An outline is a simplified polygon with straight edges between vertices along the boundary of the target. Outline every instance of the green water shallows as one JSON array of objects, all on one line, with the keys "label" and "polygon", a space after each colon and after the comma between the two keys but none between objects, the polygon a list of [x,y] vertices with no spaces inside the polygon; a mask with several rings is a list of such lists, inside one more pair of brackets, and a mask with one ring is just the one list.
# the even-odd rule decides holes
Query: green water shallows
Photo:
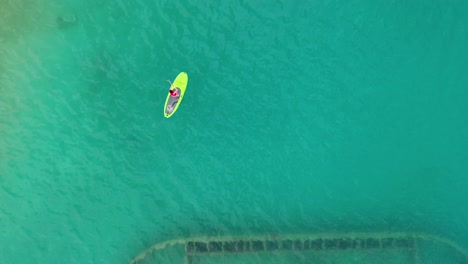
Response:
[{"label": "green water shallows", "polygon": [[[383,4],[372,1],[305,2],[301,1],[246,1],[196,4],[177,1],[140,1],[111,3],[107,1],[36,1],[32,4],[0,0],[0,227],[0,263],[125,263],[156,242],[195,235],[277,233],[287,232],[401,230],[430,232],[448,237],[467,248],[468,209],[464,201],[467,187],[468,77],[466,70],[468,35],[467,1],[395,2]],[[183,109],[168,121],[160,114],[168,87],[166,80],[185,70],[190,76],[190,89],[185,96]]]}]

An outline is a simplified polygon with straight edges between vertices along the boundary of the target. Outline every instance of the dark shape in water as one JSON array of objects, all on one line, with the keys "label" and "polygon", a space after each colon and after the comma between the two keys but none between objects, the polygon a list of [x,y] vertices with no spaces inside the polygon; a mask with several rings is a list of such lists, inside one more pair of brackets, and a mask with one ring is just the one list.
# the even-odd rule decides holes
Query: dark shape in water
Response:
[{"label": "dark shape in water", "polygon": [[238,241],[237,240],[236,245],[237,252],[243,252],[244,250],[244,246],[245,242],[243,241]]},{"label": "dark shape in water", "polygon": [[294,243],[294,249],[297,250],[301,250],[303,249],[302,245],[302,241],[298,240],[295,240]]},{"label": "dark shape in water", "polygon": [[310,242],[310,248],[316,250],[322,249],[323,247],[322,248],[323,240],[321,239],[315,239]]},{"label": "dark shape in water", "polygon": [[64,15],[66,16],[61,15],[56,18],[56,22],[59,29],[66,29],[71,27],[77,24],[78,23],[78,19],[76,15]]},{"label": "dark shape in water", "polygon": [[266,241],[266,250],[270,251],[274,250],[278,250],[279,249],[278,242],[276,241]]},{"label": "dark shape in water", "polygon": [[380,246],[380,241],[378,239],[372,238],[368,238],[367,241],[366,246],[367,244],[367,248],[379,248]]},{"label": "dark shape in water", "polygon": [[324,249],[336,249],[338,244],[338,239],[326,239],[323,244]]},{"label": "dark shape in water", "polygon": [[222,242],[215,241],[211,241],[210,243],[209,241],[209,251],[212,252],[218,252],[222,251]]},{"label": "dark shape in water", "polygon": [[339,244],[338,245],[339,249],[344,250],[349,249],[353,247],[353,243],[352,239],[348,238],[344,238],[339,240]]},{"label": "dark shape in water", "polygon": [[308,239],[304,241],[303,245],[303,249],[306,250],[310,249],[310,239],[309,241]]},{"label": "dark shape in water", "polygon": [[292,250],[293,246],[291,245],[293,245],[293,241],[291,240],[286,240],[282,241],[282,249],[288,250]]},{"label": "dark shape in water", "polygon": [[226,252],[236,252],[235,244],[236,243],[232,241],[228,241],[223,244],[223,250]]},{"label": "dark shape in water", "polygon": [[356,238],[358,239],[354,239],[352,243],[353,243],[353,248],[359,249],[361,248],[365,248],[365,240],[364,240],[360,238]]},{"label": "dark shape in water", "polygon": [[251,245],[252,251],[263,251],[264,249],[264,245],[262,241],[256,240],[257,241],[252,241],[252,244]]},{"label": "dark shape in water", "polygon": [[381,244],[382,248],[389,248],[393,247],[393,238],[384,238],[382,239],[381,240]]},{"label": "dark shape in water", "polygon": [[195,248],[197,252],[208,252],[207,244],[202,242],[195,242]]}]

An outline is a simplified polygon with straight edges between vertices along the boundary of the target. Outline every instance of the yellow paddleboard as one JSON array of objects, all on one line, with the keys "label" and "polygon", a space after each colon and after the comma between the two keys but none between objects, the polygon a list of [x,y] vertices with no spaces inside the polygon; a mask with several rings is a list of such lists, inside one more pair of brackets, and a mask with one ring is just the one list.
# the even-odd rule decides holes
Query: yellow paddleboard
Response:
[{"label": "yellow paddleboard", "polygon": [[164,117],[169,118],[175,113],[179,106],[182,100],[185,93],[188,82],[188,77],[187,73],[181,71],[175,79],[170,88],[171,89],[176,89],[179,95],[180,96],[176,97],[171,96],[169,92],[168,93],[164,108]]}]

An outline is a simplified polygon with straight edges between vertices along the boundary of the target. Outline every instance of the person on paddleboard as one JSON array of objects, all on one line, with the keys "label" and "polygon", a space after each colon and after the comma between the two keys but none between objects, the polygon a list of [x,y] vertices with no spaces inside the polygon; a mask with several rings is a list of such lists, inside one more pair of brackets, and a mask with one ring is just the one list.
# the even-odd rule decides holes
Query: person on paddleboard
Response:
[{"label": "person on paddleboard", "polygon": [[177,90],[176,88],[172,88],[173,86],[173,85],[168,79],[168,81],[171,85],[170,89],[169,90],[170,95],[173,97],[179,97],[180,95]]},{"label": "person on paddleboard", "polygon": [[169,92],[172,97],[179,97],[180,96],[178,92],[177,93],[177,89],[173,88],[175,89],[170,89]]}]

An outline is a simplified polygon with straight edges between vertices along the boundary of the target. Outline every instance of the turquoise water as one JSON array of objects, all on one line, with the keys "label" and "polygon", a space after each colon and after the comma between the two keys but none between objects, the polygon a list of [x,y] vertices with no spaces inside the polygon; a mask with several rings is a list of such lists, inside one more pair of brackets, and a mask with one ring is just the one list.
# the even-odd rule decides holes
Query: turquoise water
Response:
[{"label": "turquoise water", "polygon": [[[156,242],[195,235],[363,231],[381,230],[427,232],[449,238],[468,249],[468,174],[468,71],[468,1],[455,1],[314,1],[147,1],[22,1],[0,0],[0,227],[0,263],[125,263]],[[182,104],[172,119],[163,118],[163,107],[169,83],[182,70],[189,74],[189,85]]]}]

